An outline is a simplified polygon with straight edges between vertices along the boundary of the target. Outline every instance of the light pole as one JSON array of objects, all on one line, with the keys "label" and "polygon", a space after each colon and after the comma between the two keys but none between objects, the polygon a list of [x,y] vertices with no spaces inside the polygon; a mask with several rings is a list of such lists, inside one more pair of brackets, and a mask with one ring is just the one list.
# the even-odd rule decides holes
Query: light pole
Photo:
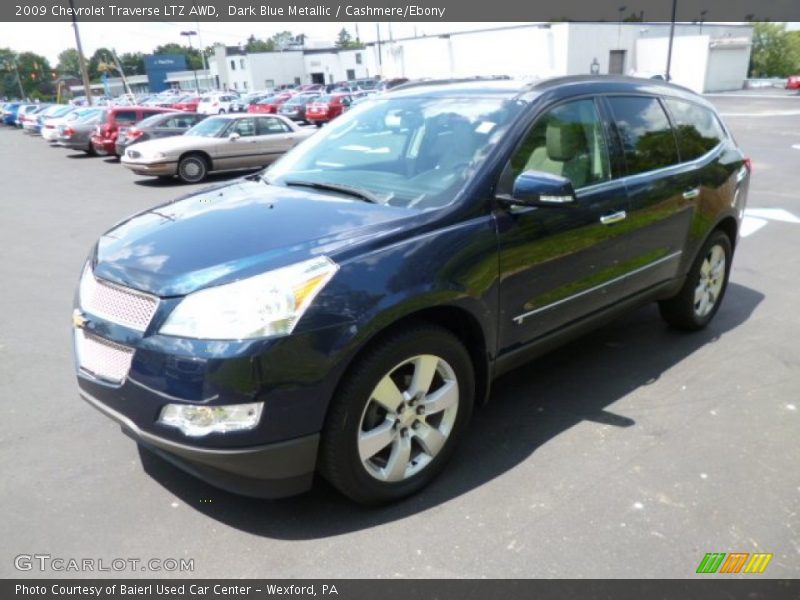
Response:
[{"label": "light pole", "polygon": [[704,9],[700,11],[700,17],[699,26],[700,24],[699,30],[699,34],[702,35],[703,26],[704,22],[705,15],[706,15],[708,11],[707,9]]},{"label": "light pole", "polygon": [[619,15],[618,28],[618,41],[617,48],[621,50],[621,34],[623,18],[623,14],[627,7],[623,5],[618,8]]},{"label": "light pole", "polygon": [[672,52],[674,36],[675,25],[677,5],[677,0],[672,0],[671,24],[670,29],[666,70],[665,77],[666,75],[666,81],[670,81],[671,77],[670,73],[671,67]]},{"label": "light pole", "polygon": [[[183,31],[179,34],[187,37],[190,49],[190,51],[193,50],[191,36],[197,35],[197,32],[193,30],[186,30],[188,31]],[[194,77],[195,83],[195,90],[199,95],[199,85],[197,76],[196,69],[193,68]]]}]

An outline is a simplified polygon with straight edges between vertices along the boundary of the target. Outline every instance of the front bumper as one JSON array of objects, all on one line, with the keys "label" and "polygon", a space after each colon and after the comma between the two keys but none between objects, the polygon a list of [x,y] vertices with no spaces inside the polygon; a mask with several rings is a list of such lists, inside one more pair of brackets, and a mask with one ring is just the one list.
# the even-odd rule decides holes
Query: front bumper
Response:
[{"label": "front bumper", "polygon": [[123,157],[122,165],[135,173],[140,175],[165,176],[175,175],[177,172],[177,161],[172,161],[153,163],[148,163],[128,162]]},{"label": "front bumper", "polygon": [[104,414],[119,423],[124,433],[146,448],[188,473],[214,486],[237,494],[260,498],[276,498],[290,496],[307,491],[312,485],[319,439],[318,433],[287,441],[252,447],[228,449],[198,447],[165,439],[140,429],[132,420],[112,409],[81,388],[81,397]]}]

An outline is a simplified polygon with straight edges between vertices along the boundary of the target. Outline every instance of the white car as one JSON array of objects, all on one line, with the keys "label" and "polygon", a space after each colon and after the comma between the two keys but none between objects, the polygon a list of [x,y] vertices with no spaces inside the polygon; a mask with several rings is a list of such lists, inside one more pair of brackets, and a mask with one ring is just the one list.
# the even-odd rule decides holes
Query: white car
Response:
[{"label": "white car", "polygon": [[209,94],[201,96],[200,101],[197,108],[197,112],[203,114],[222,114],[229,113],[234,111],[233,106],[239,99],[237,95],[226,93],[219,93],[215,94]]},{"label": "white car", "polygon": [[54,143],[58,141],[59,133],[59,126],[64,125],[69,125],[69,123],[98,112],[103,109],[92,107],[81,108],[71,107],[74,109],[60,117],[44,119],[41,131],[41,135],[44,140]]}]

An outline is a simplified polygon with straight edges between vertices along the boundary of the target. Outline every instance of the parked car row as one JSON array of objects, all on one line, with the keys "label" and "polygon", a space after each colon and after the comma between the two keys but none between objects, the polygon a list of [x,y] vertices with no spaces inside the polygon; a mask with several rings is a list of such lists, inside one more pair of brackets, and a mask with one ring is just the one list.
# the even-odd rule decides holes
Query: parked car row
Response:
[{"label": "parked car row", "polygon": [[87,107],[61,104],[44,104],[13,102],[2,105],[2,122],[17,127],[32,135],[39,135],[50,144],[92,155],[119,156],[122,165],[137,174],[162,178],[178,177],[181,181],[194,183],[201,181],[211,172],[255,169],[269,164],[315,131],[281,115],[258,115],[249,113],[213,114],[180,110],[173,107],[125,105]]}]

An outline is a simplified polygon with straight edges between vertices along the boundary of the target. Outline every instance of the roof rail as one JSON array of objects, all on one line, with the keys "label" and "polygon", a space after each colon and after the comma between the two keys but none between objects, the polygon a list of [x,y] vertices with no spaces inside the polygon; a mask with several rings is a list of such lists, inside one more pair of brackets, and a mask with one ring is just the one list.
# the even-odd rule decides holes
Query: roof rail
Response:
[{"label": "roof rail", "polygon": [[476,76],[453,78],[424,78],[407,82],[394,87],[387,91],[404,90],[419,87],[438,85],[475,82],[484,81],[488,81],[511,80],[512,78],[507,75],[502,75],[480,76]]}]

